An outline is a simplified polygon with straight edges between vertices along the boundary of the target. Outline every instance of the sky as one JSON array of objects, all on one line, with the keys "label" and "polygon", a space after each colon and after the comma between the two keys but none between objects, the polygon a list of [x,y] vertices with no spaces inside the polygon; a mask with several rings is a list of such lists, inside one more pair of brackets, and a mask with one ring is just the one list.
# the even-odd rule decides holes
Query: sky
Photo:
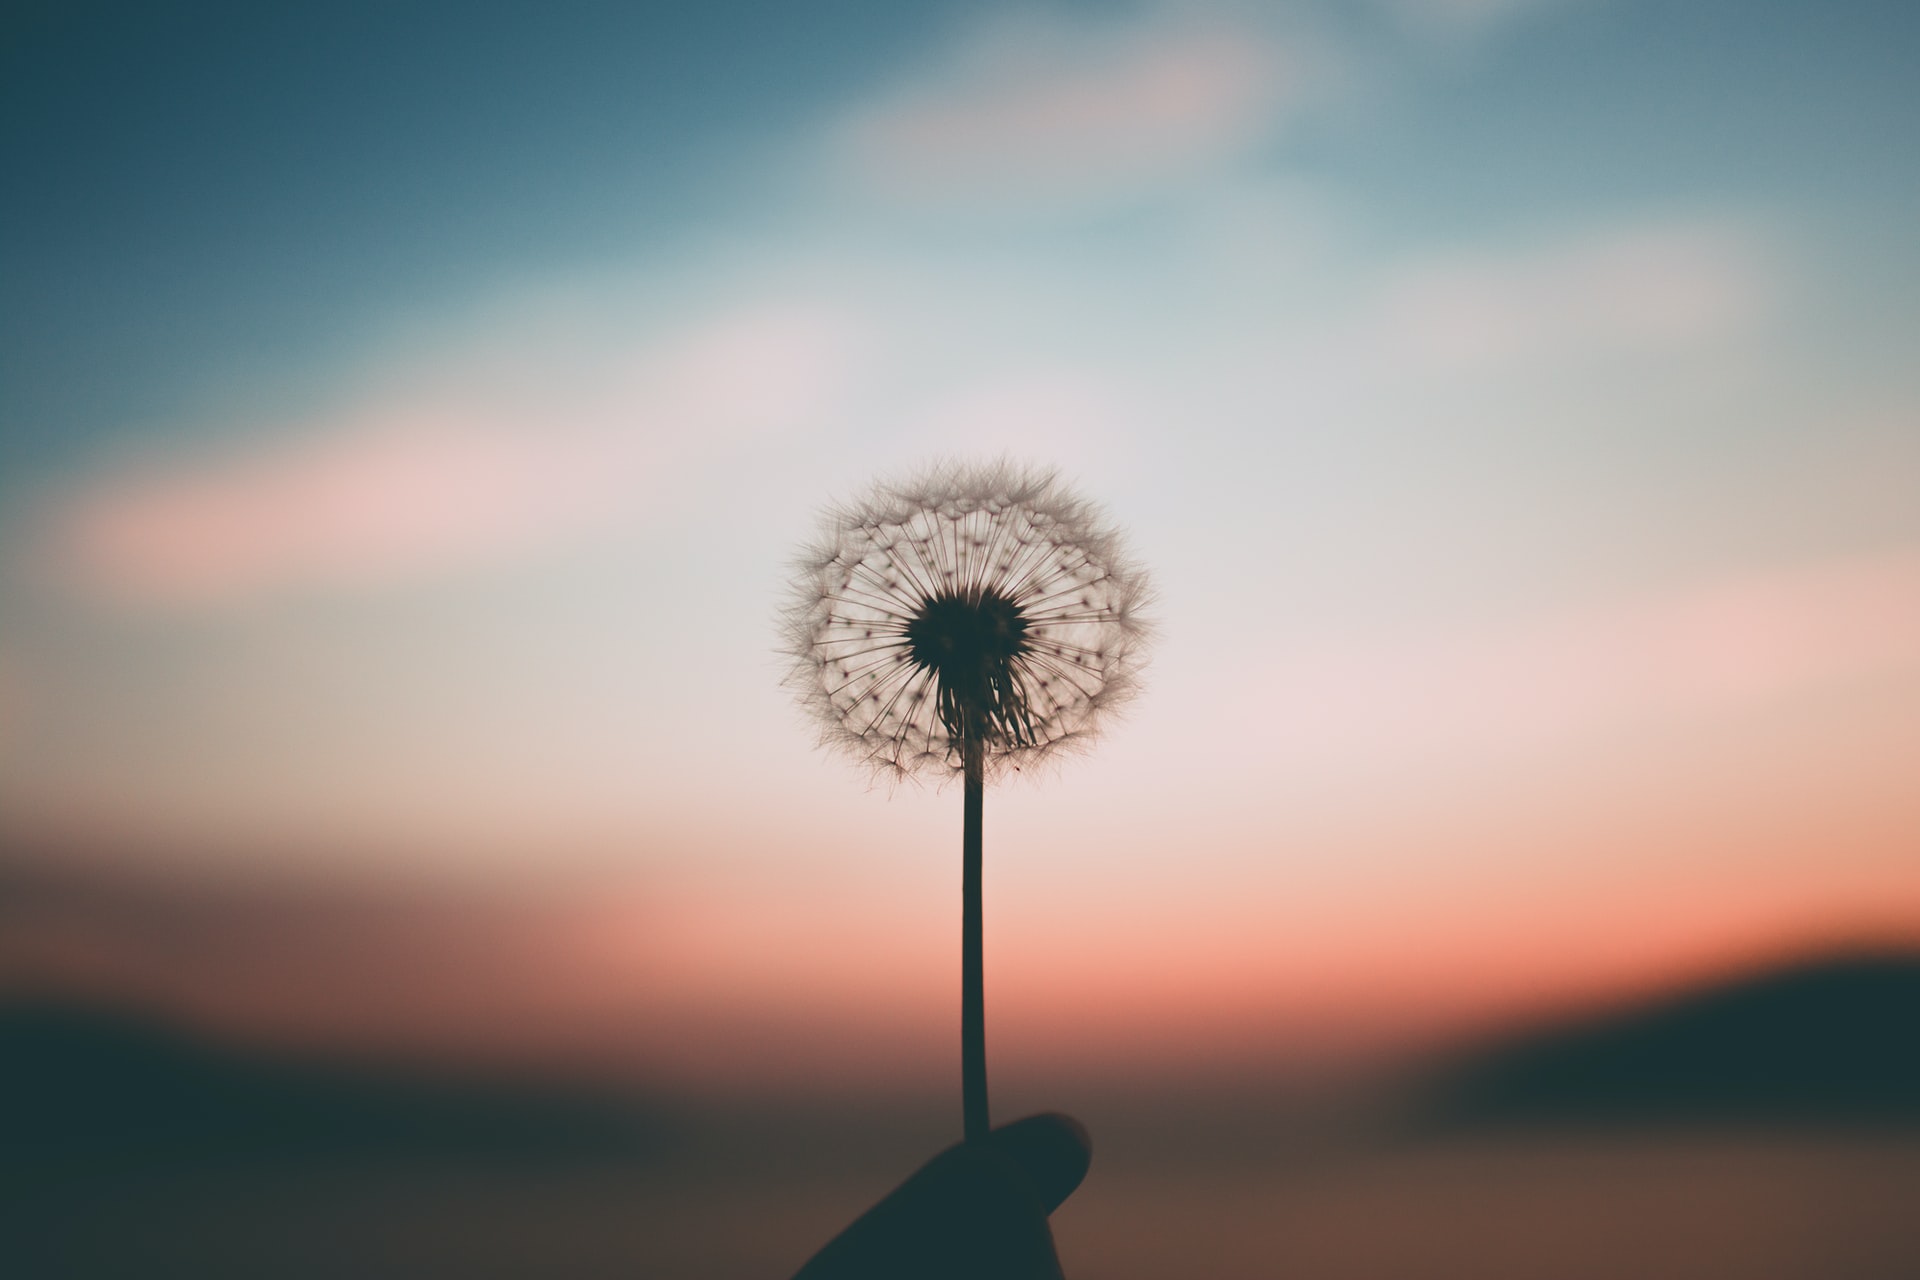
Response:
[{"label": "sky", "polygon": [[0,37],[0,681],[0,811],[18,862],[0,972],[138,993],[216,1020],[318,1039],[595,1047],[674,1079],[893,1076],[949,1057],[958,791],[880,785],[828,755],[782,686],[775,611],[823,506],[942,457],[1052,463],[1105,508],[1154,577],[1158,637],[1143,696],[1089,755],[988,798],[989,1031],[1004,1062],[1164,1066],[1385,1044],[1807,948],[1920,934],[1920,249],[1917,244],[1920,10],[1888,2],[1477,0],[985,5],[801,5],[25,5]]}]

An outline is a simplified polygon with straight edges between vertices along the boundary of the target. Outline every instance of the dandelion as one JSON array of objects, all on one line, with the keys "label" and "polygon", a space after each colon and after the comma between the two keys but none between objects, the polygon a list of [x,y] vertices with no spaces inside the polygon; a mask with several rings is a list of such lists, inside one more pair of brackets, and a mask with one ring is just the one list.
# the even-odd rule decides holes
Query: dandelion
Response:
[{"label": "dandelion", "polygon": [[946,465],[912,481],[878,485],[863,502],[830,511],[821,540],[806,553],[786,615],[787,651],[795,662],[789,680],[823,724],[823,739],[887,777],[963,778],[962,1074],[965,1133],[969,1141],[985,1136],[988,1126],[981,971],[981,837],[984,784],[987,777],[1088,743],[1111,711],[1131,694],[1144,653],[1146,581],[1094,507],[1063,488],[1055,472],[999,463],[978,467]]}]

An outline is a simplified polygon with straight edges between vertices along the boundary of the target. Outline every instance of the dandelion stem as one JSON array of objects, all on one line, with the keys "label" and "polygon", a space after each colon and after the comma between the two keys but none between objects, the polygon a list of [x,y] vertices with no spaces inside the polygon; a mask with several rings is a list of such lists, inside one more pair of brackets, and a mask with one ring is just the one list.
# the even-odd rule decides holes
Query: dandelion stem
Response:
[{"label": "dandelion stem", "polygon": [[968,1143],[984,1141],[990,1128],[989,1120],[984,1033],[982,918],[982,842],[984,749],[982,743],[970,735],[963,748],[964,765],[962,973],[962,1065],[964,1136]]}]

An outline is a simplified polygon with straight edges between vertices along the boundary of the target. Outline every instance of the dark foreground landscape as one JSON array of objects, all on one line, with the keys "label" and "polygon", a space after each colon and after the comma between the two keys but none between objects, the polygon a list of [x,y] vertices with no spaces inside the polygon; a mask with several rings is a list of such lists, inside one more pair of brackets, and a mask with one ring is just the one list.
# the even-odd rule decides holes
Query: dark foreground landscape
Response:
[{"label": "dark foreground landscape", "polygon": [[[1920,1273],[1920,960],[1883,956],[1802,967],[1636,1009],[1546,1027],[1433,1064],[1364,1099],[1293,1093],[1073,1093],[1096,1141],[1092,1174],[1054,1221],[1062,1257],[1075,1277],[1647,1277],[1895,1280]],[[950,1136],[947,1102],[713,1108],[315,1064],[200,1043],[134,1018],[41,1003],[15,1005],[2,1016],[0,1272],[25,1276],[779,1277]]]}]

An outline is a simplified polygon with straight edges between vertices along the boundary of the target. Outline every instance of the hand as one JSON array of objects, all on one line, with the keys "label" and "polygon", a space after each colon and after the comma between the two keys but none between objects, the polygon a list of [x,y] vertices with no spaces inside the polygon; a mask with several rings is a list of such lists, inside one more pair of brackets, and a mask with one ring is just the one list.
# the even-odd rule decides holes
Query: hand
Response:
[{"label": "hand", "polygon": [[794,1280],[987,1280],[1060,1280],[1062,1273],[1046,1218],[1083,1180],[1092,1154],[1086,1129],[1068,1116],[1048,1112],[998,1127],[981,1143],[956,1145],[942,1152],[830,1242],[798,1274]]}]

